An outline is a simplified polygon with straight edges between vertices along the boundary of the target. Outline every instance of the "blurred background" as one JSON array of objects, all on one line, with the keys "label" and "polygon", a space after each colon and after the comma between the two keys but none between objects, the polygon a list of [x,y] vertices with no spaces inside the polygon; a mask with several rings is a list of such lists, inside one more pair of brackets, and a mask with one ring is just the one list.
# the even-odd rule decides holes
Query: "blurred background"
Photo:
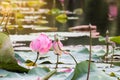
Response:
[{"label": "blurred background", "polygon": [[[48,31],[61,31],[66,32],[64,31],[69,31],[69,28],[72,27],[82,25],[87,25],[90,23],[97,26],[97,31],[100,32],[101,35],[105,35],[105,33],[107,29],[110,31],[110,35],[113,36],[119,35],[120,25],[120,2],[119,0],[1,0],[0,5],[0,21],[2,21],[3,17],[7,15],[8,14],[10,14],[9,22],[7,26],[11,34],[22,34],[31,32]],[[6,19],[4,19],[4,20],[1,24],[2,27],[4,27],[5,23],[4,21],[8,20]]]},{"label": "blurred background", "polygon": [[[84,37],[82,38],[78,36],[82,35],[83,37],[84,33],[83,32],[79,33],[72,34],[70,33],[66,33],[67,32],[71,32],[70,28],[71,29],[73,27],[85,25],[90,25],[88,24],[95,25],[97,29],[97,31],[95,31],[100,33],[100,35],[105,36],[106,34],[106,30],[109,30],[109,36],[116,36],[120,35],[119,30],[120,32],[120,0],[0,0],[0,28],[1,32],[4,28],[7,28],[9,32],[13,39],[17,38],[23,42],[28,39],[29,39],[29,42],[34,38],[33,33],[36,37],[36,33],[44,32],[54,32],[53,34],[56,32],[64,32],[64,33],[60,33],[60,36],[66,37],[63,39],[67,39],[64,44],[89,44],[89,39],[88,37]],[[98,43],[98,39],[97,41],[93,39],[94,43],[96,44]],[[83,29],[79,31],[79,32],[83,30],[84,32],[84,29]],[[17,40],[12,40],[15,41],[19,41]],[[48,34],[51,35],[50,33]],[[26,35],[27,33],[27,37]],[[30,40],[29,38],[30,36]]]}]

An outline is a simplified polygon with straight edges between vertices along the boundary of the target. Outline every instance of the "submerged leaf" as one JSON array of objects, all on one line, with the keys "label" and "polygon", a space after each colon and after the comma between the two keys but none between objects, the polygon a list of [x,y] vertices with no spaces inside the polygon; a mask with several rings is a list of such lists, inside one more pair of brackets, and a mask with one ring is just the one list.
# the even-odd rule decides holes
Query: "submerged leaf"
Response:
[{"label": "submerged leaf", "polygon": [[89,54],[89,52],[88,48],[84,47],[80,49],[76,52],[84,54]]}]

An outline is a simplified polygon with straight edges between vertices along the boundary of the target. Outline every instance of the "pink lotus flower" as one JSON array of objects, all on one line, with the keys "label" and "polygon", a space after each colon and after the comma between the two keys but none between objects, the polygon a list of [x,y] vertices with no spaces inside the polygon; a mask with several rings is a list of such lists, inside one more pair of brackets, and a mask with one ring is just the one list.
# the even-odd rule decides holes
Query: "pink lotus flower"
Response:
[{"label": "pink lotus flower", "polygon": [[65,54],[69,54],[70,53],[62,49],[63,45],[61,41],[58,39],[58,35],[56,34],[54,37],[55,41],[53,43],[53,49],[55,54],[60,55],[63,53]]},{"label": "pink lotus flower", "polygon": [[53,49],[55,54],[61,55],[63,53],[62,46],[63,48],[63,43],[62,45],[61,41],[54,41],[53,44]]},{"label": "pink lotus flower", "polygon": [[41,53],[39,54],[47,53],[51,47],[52,46],[52,42],[51,39],[48,38],[48,36],[42,33],[43,34],[41,34],[34,40],[30,43],[30,48],[34,51]]},{"label": "pink lotus flower", "polygon": [[64,0],[58,0],[62,3],[64,3]]},{"label": "pink lotus flower", "polygon": [[118,14],[118,9],[116,5],[110,5],[109,8],[109,15],[112,17],[116,17]]},{"label": "pink lotus flower", "polygon": [[35,80],[41,80],[41,78],[39,77]]}]

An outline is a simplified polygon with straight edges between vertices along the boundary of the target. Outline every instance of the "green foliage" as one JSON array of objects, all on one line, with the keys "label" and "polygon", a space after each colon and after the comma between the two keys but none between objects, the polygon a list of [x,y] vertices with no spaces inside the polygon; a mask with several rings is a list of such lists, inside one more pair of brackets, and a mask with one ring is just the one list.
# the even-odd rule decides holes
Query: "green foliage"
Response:
[{"label": "green foliage", "polygon": [[[23,74],[7,72],[3,70],[0,69],[0,75],[2,76],[1,80],[16,80],[16,78],[21,80],[21,79],[30,80],[36,80],[39,76],[40,78],[40,79],[44,80],[46,78],[50,80],[86,80],[86,77],[88,69],[87,70],[88,66],[88,61],[84,61],[88,59],[89,51],[86,47],[84,47],[76,50],[74,50],[72,51],[72,55],[75,56],[76,60],[81,63],[78,63],[78,65],[76,65],[75,70],[70,72],[60,72],[55,70],[51,70],[47,67],[42,67],[45,66],[49,66],[53,69],[55,66],[56,55],[54,55],[53,51],[51,51],[47,54],[41,57],[46,57],[43,59],[39,59],[39,60],[36,67],[31,69],[27,74]],[[120,77],[116,75],[118,74],[114,74],[117,76],[115,77],[111,77],[104,72],[97,68],[95,64],[92,61],[91,63],[91,69],[90,76],[90,80],[117,80],[117,77]],[[25,64],[25,62],[23,61],[29,62],[34,61],[34,59],[36,55],[35,53],[31,52],[15,52],[16,55],[17,53],[17,60],[21,60],[19,61],[23,63],[21,64]],[[70,56],[65,54],[62,54],[60,58],[60,62],[64,63],[62,64],[58,64],[61,65],[59,69],[63,68],[67,69],[65,68],[71,68],[69,67],[73,64],[74,67],[74,62]],[[93,52],[92,56],[96,55],[96,56],[100,57],[105,54],[102,53],[106,53],[102,50],[100,50],[95,52],[93,50]],[[106,65],[107,67],[108,70],[109,63],[108,65],[107,65],[108,64],[103,64],[104,70]],[[47,61],[50,61],[50,63],[44,64],[40,64]],[[29,59],[31,61],[26,61]],[[12,66],[14,66],[13,64]],[[52,66],[53,64],[53,68]],[[100,65],[99,67],[101,67]],[[114,72],[113,70],[112,72]],[[93,58],[92,59],[93,61]],[[81,61],[83,62],[80,62]],[[62,66],[64,67],[61,67]],[[111,71],[111,68],[110,69]]]},{"label": "green foliage", "polygon": [[[15,61],[14,55],[14,51],[12,45],[10,41],[9,36],[3,33],[0,33],[0,62],[5,63],[9,63],[10,62],[14,63],[15,62],[14,59]],[[7,60],[6,61],[6,59],[7,59]]]},{"label": "green foliage", "polygon": [[115,73],[111,72],[110,75],[111,77],[115,77],[116,76]]},{"label": "green foliage", "polygon": [[97,59],[101,58],[104,58],[104,56],[106,52],[104,50],[100,50],[98,51],[93,53],[92,56],[94,58],[99,58]]},{"label": "green foliage", "polygon": [[57,8],[53,8],[47,13],[51,15],[56,15],[60,14],[60,9]]},{"label": "green foliage", "polygon": [[89,54],[89,50],[85,47],[84,47],[78,51],[76,52],[84,54]]},{"label": "green foliage", "polygon": [[105,42],[105,38],[102,36],[100,36],[99,39],[100,42]]},{"label": "green foliage", "polygon": [[28,72],[28,69],[22,67],[18,65],[16,60],[15,57],[14,51],[12,45],[12,43],[10,41],[9,36],[5,34],[0,32],[0,69],[3,69],[11,71],[20,72]]},{"label": "green foliage", "polygon": [[78,15],[84,14],[83,13],[83,9],[82,8],[78,8],[73,11],[73,12]]},{"label": "green foliage", "polygon": [[47,74],[47,73],[51,71],[47,68],[36,67],[38,68],[34,68],[29,71],[28,74],[33,75],[43,76]]},{"label": "green foliage", "polygon": [[29,71],[28,74],[23,74],[10,72],[0,69],[0,74],[2,77],[1,76],[0,80],[23,80],[21,79],[30,80],[36,80],[38,76],[39,78],[40,76],[40,80],[47,80],[53,75],[56,73],[56,70],[52,70],[51,72],[48,68],[44,68],[36,67],[38,68],[34,68]]},{"label": "green foliage", "polygon": [[116,37],[111,37],[110,40],[118,44],[120,44],[120,36],[114,36]]},{"label": "green foliage", "polygon": [[[120,44],[120,36],[112,36],[114,37],[109,37],[110,41],[112,41],[118,44]],[[105,42],[105,37],[100,36],[99,39],[99,41],[104,42]]]},{"label": "green foliage", "polygon": [[[80,63],[76,66],[73,77],[71,78],[73,79],[65,79],[68,80],[86,80],[86,76],[88,71],[88,61],[84,61]],[[98,70],[94,63],[91,62],[90,71],[90,79],[88,80],[116,80],[116,78],[109,77],[108,75],[103,72]]]},{"label": "green foliage", "polygon": [[15,13],[17,19],[21,19],[25,17],[24,16],[22,13],[18,12]]},{"label": "green foliage", "polygon": [[39,0],[36,0],[32,1],[28,1],[27,4],[29,7],[40,7],[46,4],[45,2]]},{"label": "green foliage", "polygon": [[56,19],[58,22],[62,23],[66,23],[67,21],[67,15],[65,14],[61,14],[57,16]]}]

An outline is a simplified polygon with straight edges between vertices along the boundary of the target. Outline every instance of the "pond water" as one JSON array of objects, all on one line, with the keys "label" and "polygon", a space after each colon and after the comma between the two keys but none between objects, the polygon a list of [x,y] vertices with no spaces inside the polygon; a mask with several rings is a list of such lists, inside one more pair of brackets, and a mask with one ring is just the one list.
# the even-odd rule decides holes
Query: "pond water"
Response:
[{"label": "pond water", "polygon": [[[31,66],[27,66],[29,65],[24,62],[28,60],[33,61],[35,61],[36,57],[37,54],[30,49],[29,45],[31,41],[37,37],[40,33],[44,33],[49,36],[53,41],[54,39],[54,34],[58,34],[60,39],[64,45],[63,49],[69,51],[74,56],[78,63],[79,62],[85,61],[89,59],[89,32],[65,32],[47,31],[43,31],[47,29],[45,28],[41,30],[40,28],[36,30],[28,28],[26,28],[19,31],[20,30],[13,31],[15,30],[10,30],[10,38],[13,44],[14,49],[15,53],[16,56],[20,56],[16,58],[19,60],[17,61],[24,61],[19,63],[21,64],[20,65],[27,68],[34,68]],[[107,63],[103,63],[103,61],[100,56],[102,56],[104,55],[106,50],[106,45],[105,47],[104,43],[99,42],[98,38],[94,38],[92,39],[93,44],[92,49],[92,62],[94,62],[97,67],[99,71],[101,71],[105,70],[106,75],[107,74],[111,74],[113,71],[119,78],[120,74],[120,69],[118,65],[119,65],[119,58],[117,59],[118,63],[117,66],[115,65],[112,67],[109,66],[111,65]],[[48,54],[41,56],[37,62],[37,66],[40,67],[47,67],[51,69],[49,70],[54,70],[56,63],[56,58],[57,58],[53,51],[49,51]],[[74,60],[68,55],[65,54],[61,55],[59,61],[58,72],[65,71],[63,70],[70,69],[71,72],[67,73],[69,74],[64,74],[68,77],[74,70],[75,68],[75,64]],[[52,80],[57,80],[62,79],[60,80],[65,80],[66,77],[64,76],[65,77],[60,77],[55,79],[53,78],[49,79]],[[29,79],[30,77],[29,73],[27,76],[27,78],[25,74],[22,78],[25,79]],[[13,80],[18,80],[14,78],[16,77],[7,77],[7,79],[5,80],[9,80],[13,78]],[[119,49],[118,51],[114,52],[119,55],[119,51],[120,53]],[[21,75],[18,73],[16,74],[20,76],[19,77],[17,77],[21,79]],[[110,46],[110,53],[112,53],[112,49]],[[33,79],[34,77],[36,78],[38,76],[34,76]],[[1,79],[0,80],[2,80],[2,77]],[[111,61],[110,59],[109,61]],[[4,75],[3,73],[2,75]]]}]

